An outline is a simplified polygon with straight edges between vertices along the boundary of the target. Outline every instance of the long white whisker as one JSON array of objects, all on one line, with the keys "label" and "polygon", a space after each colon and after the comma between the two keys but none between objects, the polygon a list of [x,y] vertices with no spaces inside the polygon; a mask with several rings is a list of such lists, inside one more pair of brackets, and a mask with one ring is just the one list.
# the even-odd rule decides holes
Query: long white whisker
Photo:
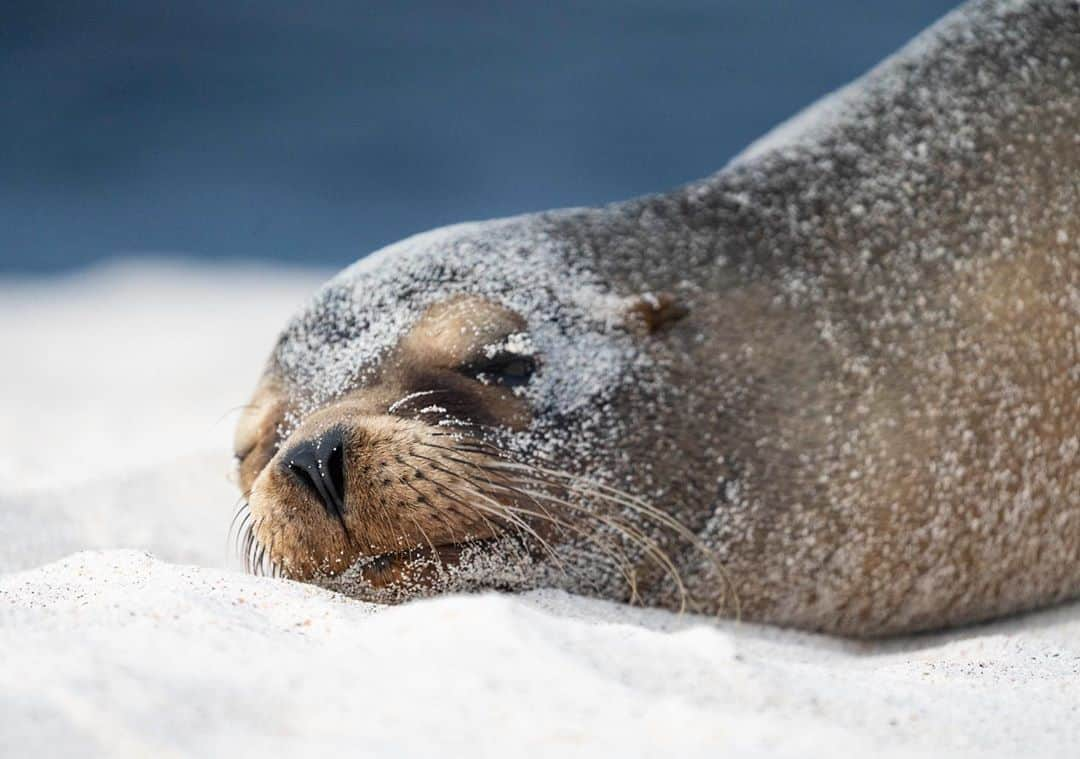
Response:
[{"label": "long white whisker", "polygon": [[387,410],[387,414],[393,414],[399,408],[406,403],[417,398],[439,393],[449,392],[445,390],[436,389],[414,392],[409,394],[399,399],[390,405]]}]

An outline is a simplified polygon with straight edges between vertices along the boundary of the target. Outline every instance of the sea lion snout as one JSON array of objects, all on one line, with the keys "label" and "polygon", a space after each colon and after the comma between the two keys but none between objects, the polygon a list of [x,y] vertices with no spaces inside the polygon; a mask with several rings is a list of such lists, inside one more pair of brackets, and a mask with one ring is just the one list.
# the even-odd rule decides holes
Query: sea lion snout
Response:
[{"label": "sea lion snout", "polygon": [[257,399],[239,426],[236,453],[250,517],[245,523],[249,545],[262,547],[246,553],[256,566],[266,559],[274,570],[300,580],[340,577],[349,566],[355,569],[348,581],[363,587],[357,591],[394,601],[395,593],[379,593],[389,585],[420,593],[438,579],[405,567],[419,557],[443,574],[463,553],[506,533],[508,523],[521,520],[507,506],[506,472],[480,463],[495,432],[525,428],[531,418],[529,399],[523,393],[539,370],[540,361],[528,336],[525,319],[496,302],[476,297],[455,297],[430,307],[373,366],[364,380],[313,409],[304,409],[284,390],[273,366],[257,392]]},{"label": "sea lion snout", "polygon": [[286,474],[297,481],[319,500],[328,515],[338,518],[343,516],[347,507],[345,477],[346,458],[345,453],[345,434],[342,427],[336,426],[316,438],[302,440],[284,452],[280,465]]}]

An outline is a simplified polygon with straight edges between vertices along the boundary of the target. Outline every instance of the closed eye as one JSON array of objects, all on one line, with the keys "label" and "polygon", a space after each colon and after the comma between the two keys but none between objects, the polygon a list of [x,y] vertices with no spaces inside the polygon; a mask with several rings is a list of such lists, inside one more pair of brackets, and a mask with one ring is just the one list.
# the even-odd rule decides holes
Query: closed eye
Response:
[{"label": "closed eye", "polygon": [[528,383],[537,370],[539,364],[534,357],[512,352],[501,352],[467,363],[458,369],[461,373],[486,384],[495,384],[510,388],[522,386]]}]

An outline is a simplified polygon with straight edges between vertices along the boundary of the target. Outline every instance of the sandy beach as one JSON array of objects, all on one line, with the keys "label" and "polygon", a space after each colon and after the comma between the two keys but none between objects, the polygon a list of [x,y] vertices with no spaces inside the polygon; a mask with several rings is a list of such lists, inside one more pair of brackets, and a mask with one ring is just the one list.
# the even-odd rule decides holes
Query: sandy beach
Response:
[{"label": "sandy beach", "polygon": [[366,756],[596,756],[1070,756],[1080,740],[1080,604],[974,628],[874,645],[604,603],[544,590],[520,596],[449,597],[383,608],[292,582],[244,575],[225,538],[238,493],[229,480],[231,427],[283,320],[327,274],[319,271],[212,268],[164,263],[111,264],[62,278],[0,282],[0,506],[0,737],[2,756],[284,756],[315,753]]}]

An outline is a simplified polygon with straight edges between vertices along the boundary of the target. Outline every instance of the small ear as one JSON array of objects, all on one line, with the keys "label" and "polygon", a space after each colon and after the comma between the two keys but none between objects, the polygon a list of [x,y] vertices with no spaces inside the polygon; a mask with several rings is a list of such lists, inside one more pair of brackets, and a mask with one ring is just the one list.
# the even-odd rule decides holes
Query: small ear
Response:
[{"label": "small ear", "polygon": [[628,330],[641,335],[650,335],[688,315],[690,309],[673,294],[666,292],[644,293],[626,298],[623,305],[624,325]]}]

